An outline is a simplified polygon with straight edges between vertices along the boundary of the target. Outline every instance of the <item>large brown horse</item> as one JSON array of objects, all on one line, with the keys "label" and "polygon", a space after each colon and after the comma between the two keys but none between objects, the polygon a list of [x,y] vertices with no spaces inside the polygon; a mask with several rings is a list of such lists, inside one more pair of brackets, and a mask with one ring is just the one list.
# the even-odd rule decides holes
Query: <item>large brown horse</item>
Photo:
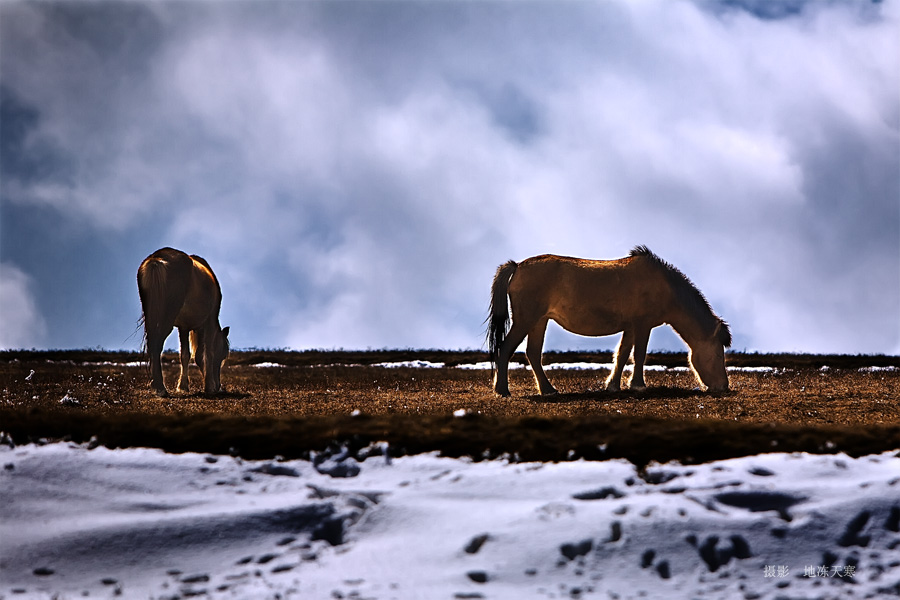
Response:
[{"label": "large brown horse", "polygon": [[188,373],[190,359],[192,355],[204,378],[204,392],[210,395],[221,390],[220,376],[221,368],[229,352],[228,327],[222,329],[218,321],[222,295],[218,280],[207,262],[202,258],[170,248],[162,248],[145,259],[139,267],[137,279],[143,314],[144,335],[150,362],[151,387],[160,396],[168,396],[162,375],[161,356],[164,342],[175,326],[179,331],[181,367],[178,389],[183,392],[189,392]]},{"label": "large brown horse", "polygon": [[[643,367],[651,329],[662,324],[670,324],[690,348],[689,362],[696,376],[711,392],[728,390],[728,380],[724,360],[724,348],[731,345],[731,334],[727,323],[715,315],[704,296],[679,270],[662,260],[642,245],[633,249],[628,257],[616,260],[592,260],[546,255],[530,258],[518,264],[510,260],[499,267],[493,280],[488,332],[488,343],[491,360],[495,367],[493,386],[496,393],[509,396],[508,363],[512,354],[527,336],[526,354],[541,394],[556,394],[541,365],[541,356],[546,326],[550,318],[572,333],[589,336],[601,336],[624,332],[616,353],[614,369],[606,381],[606,390],[619,391],[625,364],[634,348],[634,370],[630,389],[645,389]],[[511,308],[512,324],[508,331]]]}]

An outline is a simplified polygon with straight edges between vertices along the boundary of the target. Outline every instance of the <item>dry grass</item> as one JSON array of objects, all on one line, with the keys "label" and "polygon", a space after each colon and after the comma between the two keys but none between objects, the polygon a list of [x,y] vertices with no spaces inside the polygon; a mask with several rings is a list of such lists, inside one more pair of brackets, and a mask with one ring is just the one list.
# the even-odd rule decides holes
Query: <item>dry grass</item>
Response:
[{"label": "dry grass", "polygon": [[[339,442],[358,448],[374,441],[387,440],[395,453],[437,450],[449,455],[494,456],[503,453],[529,460],[624,457],[641,464],[653,460],[699,461],[773,450],[838,451],[859,454],[900,448],[900,371],[860,371],[860,366],[900,366],[898,357],[850,357],[729,355],[729,365],[776,366],[776,372],[730,374],[732,392],[720,396],[699,392],[690,372],[647,372],[647,391],[607,393],[601,389],[605,371],[553,371],[548,374],[561,394],[550,398],[536,395],[529,370],[511,372],[512,398],[498,398],[489,390],[489,371],[348,366],[411,359],[438,361],[453,365],[486,360],[483,352],[235,352],[221,377],[228,391],[211,398],[196,394],[157,398],[148,391],[146,367],[125,365],[141,357],[126,353],[0,353],[0,428],[18,442],[41,438],[96,439],[109,446],[146,445],[177,451],[236,452],[248,457],[301,456]],[[609,354],[559,354],[544,361],[610,361]],[[651,355],[651,364],[686,365],[684,354]],[[166,381],[172,391],[177,373],[173,356],[167,356]],[[250,365],[269,361],[290,367],[263,368]],[[192,382],[200,382],[198,371],[192,370]],[[466,419],[452,416],[465,408]]]}]

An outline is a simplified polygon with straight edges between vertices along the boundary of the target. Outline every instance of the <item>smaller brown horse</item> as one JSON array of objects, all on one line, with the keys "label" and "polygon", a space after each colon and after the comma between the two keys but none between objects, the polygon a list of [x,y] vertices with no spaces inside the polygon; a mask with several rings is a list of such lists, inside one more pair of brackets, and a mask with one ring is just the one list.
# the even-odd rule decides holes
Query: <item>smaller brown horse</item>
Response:
[{"label": "smaller brown horse", "polygon": [[222,297],[218,280],[207,262],[203,258],[166,247],[154,252],[142,262],[136,275],[143,314],[144,336],[150,362],[151,388],[160,396],[169,396],[162,376],[161,357],[164,342],[175,326],[179,329],[181,369],[178,385],[180,392],[189,392],[188,377],[189,362],[192,355],[204,378],[204,390],[207,395],[221,391],[220,374],[221,368],[229,352],[228,327],[221,328],[218,320]]},{"label": "smaller brown horse", "polygon": [[[616,353],[614,368],[606,383],[606,390],[620,390],[622,373],[633,347],[634,353],[634,370],[630,389],[644,389],[643,367],[651,328],[669,323],[690,347],[689,363],[698,379],[712,391],[728,390],[728,380],[724,362],[724,348],[731,345],[731,334],[727,323],[715,315],[702,293],[676,268],[662,260],[642,245],[633,249],[628,257],[616,260],[592,260],[546,255],[530,258],[518,264],[511,260],[499,267],[493,280],[490,312],[488,318],[488,343],[491,360],[495,367],[493,387],[496,393],[508,397],[508,363],[515,350],[527,336],[526,354],[540,394],[556,394],[541,365],[542,348],[547,324],[551,318],[568,331],[585,336],[602,336],[624,332]],[[511,308],[512,324],[508,331]]]}]

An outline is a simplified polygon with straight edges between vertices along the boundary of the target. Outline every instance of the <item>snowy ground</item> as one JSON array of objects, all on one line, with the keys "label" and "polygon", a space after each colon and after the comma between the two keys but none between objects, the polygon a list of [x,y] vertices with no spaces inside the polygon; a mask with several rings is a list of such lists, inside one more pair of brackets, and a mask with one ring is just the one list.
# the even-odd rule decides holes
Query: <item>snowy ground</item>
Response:
[{"label": "snowy ground", "polygon": [[[542,367],[546,370],[599,370],[611,371],[614,367],[614,363],[582,362],[545,363]],[[446,363],[421,360],[381,362],[366,366],[385,368],[409,368],[440,369],[446,367]],[[690,370],[687,366],[679,367],[668,367],[660,365],[645,365],[644,370],[648,372],[686,372]],[[491,370],[493,366],[492,362],[484,361],[470,364],[461,364],[454,367],[464,370]],[[732,372],[773,372],[778,370],[772,367],[742,367],[728,366],[727,371]],[[285,365],[272,362],[260,362],[249,366],[260,368],[286,368]],[[875,371],[895,371],[897,367],[867,367],[860,370]],[[530,368],[521,363],[510,362],[509,369]],[[338,364],[330,366],[359,367],[365,365],[355,364]],[[633,371],[634,364],[626,364],[625,371]],[[127,363],[126,366],[140,366],[148,363]],[[112,363],[95,363],[99,364],[114,364]]]},{"label": "snowy ground", "polygon": [[0,598],[240,598],[325,599],[348,598],[408,599],[497,598],[883,598],[900,596],[900,458],[896,452],[854,459],[843,455],[768,454],[695,466],[654,465],[642,474],[626,461],[516,464],[499,461],[477,463],[424,455],[387,460],[376,446],[362,462],[340,456],[318,456],[315,461],[251,462],[229,457],[193,454],[171,455],[148,449],[112,450],[63,444],[0,447]]}]

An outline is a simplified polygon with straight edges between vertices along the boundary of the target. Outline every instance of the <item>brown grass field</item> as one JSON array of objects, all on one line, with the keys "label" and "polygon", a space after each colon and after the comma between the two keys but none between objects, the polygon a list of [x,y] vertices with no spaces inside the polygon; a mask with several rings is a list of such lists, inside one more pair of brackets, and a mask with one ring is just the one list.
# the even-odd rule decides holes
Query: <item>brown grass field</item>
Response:
[{"label": "brown grass field", "polygon": [[[213,397],[192,394],[158,398],[150,393],[146,366],[130,364],[146,359],[138,353],[93,351],[0,352],[0,428],[9,444],[62,439],[116,447],[147,446],[174,452],[192,451],[239,455],[246,458],[299,457],[343,447],[353,453],[375,442],[387,442],[393,455],[431,451],[477,459],[505,456],[513,460],[628,459],[642,467],[652,461],[699,462],[772,451],[843,452],[854,456],[900,449],[900,357],[728,354],[729,367],[775,366],[775,372],[730,372],[731,391],[721,396],[700,392],[691,372],[647,371],[647,391],[608,393],[601,389],[607,371],[557,370],[547,372],[561,394],[553,397],[536,396],[529,369],[511,371],[512,398],[498,398],[490,390],[490,371],[459,369],[457,365],[488,360],[484,352],[410,351],[247,351],[233,352],[221,376],[227,391]],[[610,353],[547,353],[543,362],[611,362]],[[383,368],[374,363],[419,360],[446,363],[444,368]],[[684,353],[650,354],[648,365],[687,366]],[[178,367],[176,354],[166,354],[164,366],[168,388],[174,390]],[[191,381],[197,390],[200,373],[192,366]],[[281,367],[256,367],[262,362],[277,363]]]}]

